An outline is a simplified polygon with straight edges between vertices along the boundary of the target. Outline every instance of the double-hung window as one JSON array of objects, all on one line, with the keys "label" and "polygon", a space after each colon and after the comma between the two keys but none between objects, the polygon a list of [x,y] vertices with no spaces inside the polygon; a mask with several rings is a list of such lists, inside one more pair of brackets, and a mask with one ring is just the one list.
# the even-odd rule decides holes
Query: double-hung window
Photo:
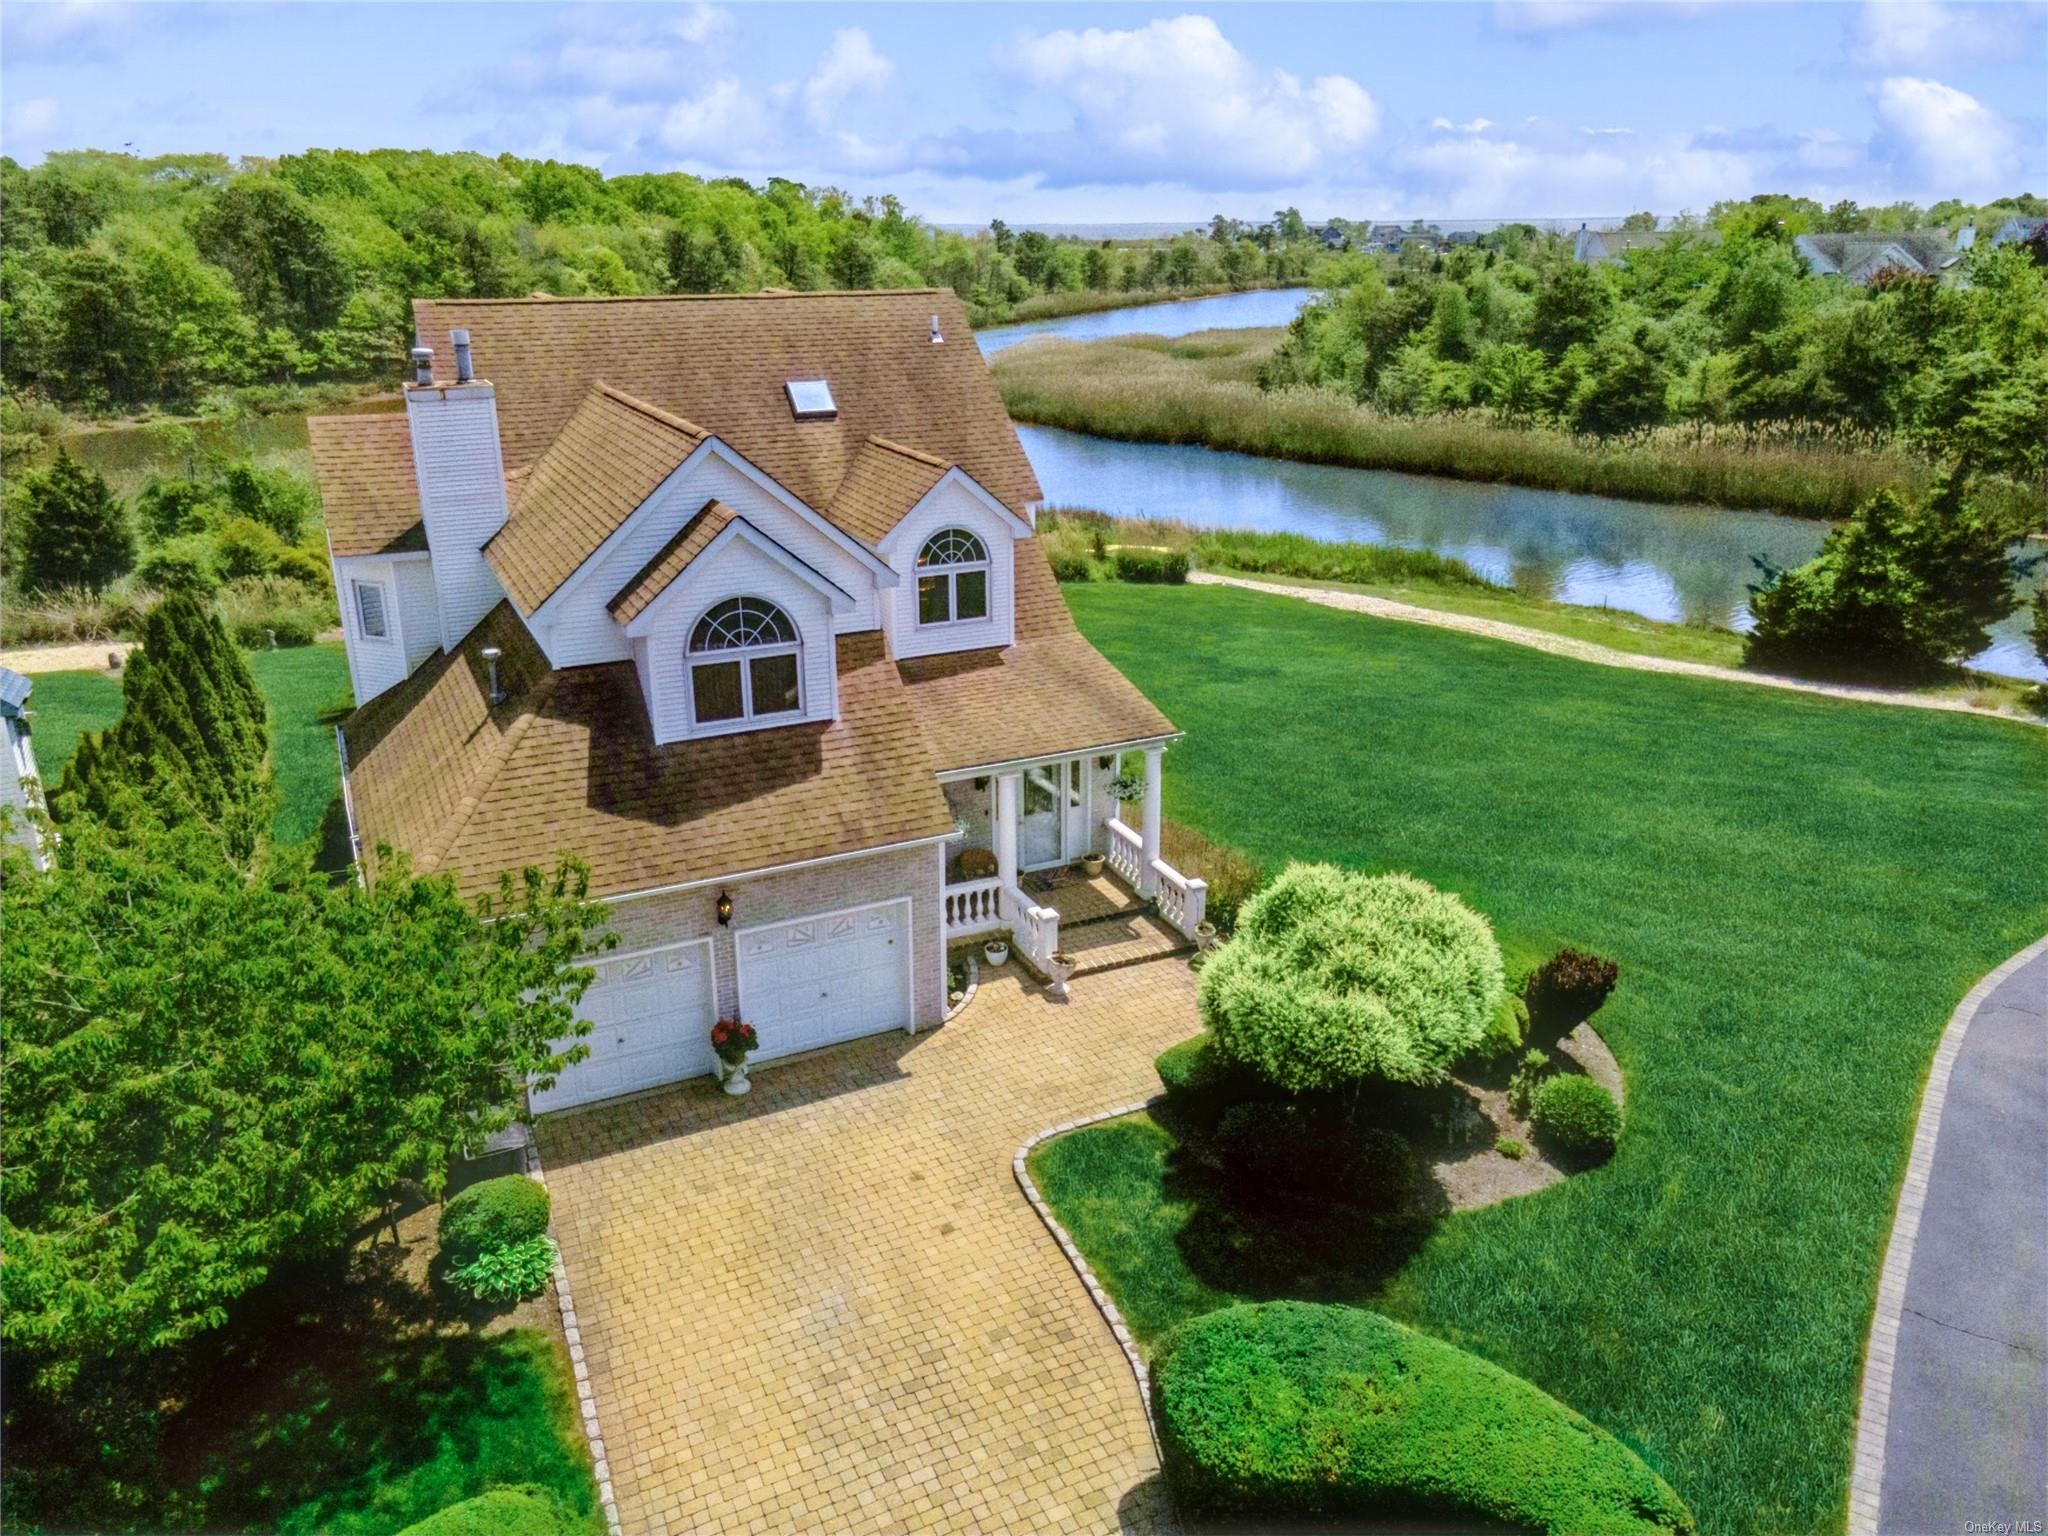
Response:
[{"label": "double-hung window", "polygon": [[962,528],[948,528],[935,533],[922,547],[917,560],[919,625],[934,625],[986,619],[989,612],[989,555],[982,539]]},{"label": "double-hung window", "polygon": [[703,725],[797,713],[801,708],[800,636],[794,624],[779,607],[762,598],[741,596],[724,600],[707,611],[692,631],[688,654],[693,721]]},{"label": "double-hung window", "polygon": [[360,633],[366,638],[384,639],[389,636],[387,603],[385,589],[381,584],[357,580],[352,584]]}]

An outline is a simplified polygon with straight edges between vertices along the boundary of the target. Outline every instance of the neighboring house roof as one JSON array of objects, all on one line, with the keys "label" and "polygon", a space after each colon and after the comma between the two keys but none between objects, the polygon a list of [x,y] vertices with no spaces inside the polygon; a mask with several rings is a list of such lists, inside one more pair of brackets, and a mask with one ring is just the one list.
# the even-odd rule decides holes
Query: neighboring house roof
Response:
[{"label": "neighboring house roof", "polygon": [[[414,850],[417,870],[451,873],[466,894],[492,889],[501,870],[550,865],[566,851],[588,863],[594,897],[626,894],[946,835],[953,829],[920,720],[876,630],[837,637],[840,719],[655,746],[632,665],[619,662],[547,674],[545,661],[511,607],[501,603],[453,653],[434,657],[405,683],[371,701],[346,724],[352,802],[364,836]],[[491,710],[481,648],[498,643],[511,699]]]},{"label": "neighboring house roof", "polygon": [[324,507],[327,532],[334,556],[347,557],[423,550],[427,547],[421,518],[408,419],[403,412],[308,418],[309,448]]},{"label": "neighboring house roof", "polygon": [[607,604],[608,611],[621,623],[630,622],[655,600],[732,522],[745,520],[724,503],[712,498],[705,504]]},{"label": "neighboring house roof", "polygon": [[0,667],[0,716],[20,717],[30,696],[33,685],[29,678],[8,668]]},{"label": "neighboring house roof", "polygon": [[985,766],[1036,756],[1050,756],[1178,735],[1172,723],[1077,631],[1040,544],[1035,537],[1015,542],[1015,644],[1007,648],[941,654],[909,659],[898,664],[939,771]]},{"label": "neighboring house roof", "polygon": [[1912,272],[1934,272],[1954,262],[1958,249],[1945,230],[1935,229],[1882,234],[1826,233],[1802,235],[1794,239],[1794,247],[1806,260],[1813,275],[1841,275],[1853,282],[1866,282],[1879,271],[1895,268]]},{"label": "neighboring house roof", "polygon": [[[541,458],[600,379],[714,434],[812,508],[826,508],[871,435],[881,434],[957,465],[1015,511],[1042,495],[992,382],[957,295],[943,290],[587,299],[414,301],[420,342],[449,357],[451,328],[470,329],[476,375],[496,384],[504,462],[512,470]],[[827,379],[838,409],[831,419],[796,421],[784,389],[791,380]],[[944,342],[931,342],[930,321],[937,314]]]},{"label": "neighboring house roof", "polygon": [[954,467],[943,460],[879,436],[870,436],[858,451],[830,503],[822,511],[838,528],[870,546],[878,544],[925,495]]},{"label": "neighboring house roof", "polygon": [[550,598],[707,438],[705,430],[601,382],[594,385],[547,450],[524,475],[516,512],[484,546],[484,554],[510,597],[529,614]]}]

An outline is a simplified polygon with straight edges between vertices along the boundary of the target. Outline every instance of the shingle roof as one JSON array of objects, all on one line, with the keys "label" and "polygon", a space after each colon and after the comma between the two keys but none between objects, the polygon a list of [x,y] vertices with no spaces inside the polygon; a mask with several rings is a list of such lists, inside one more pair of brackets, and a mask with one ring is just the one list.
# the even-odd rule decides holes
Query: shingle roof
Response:
[{"label": "shingle roof", "polygon": [[705,439],[703,429],[602,382],[595,384],[545,452],[524,476],[516,511],[484,547],[484,554],[517,607],[529,615],[547,600]]},{"label": "shingle roof", "polygon": [[858,451],[829,505],[821,510],[836,526],[872,548],[954,467],[946,461],[880,436],[870,436]]},{"label": "shingle roof", "polygon": [[664,591],[725,528],[738,518],[738,513],[714,498],[705,504],[608,603],[608,610],[619,623],[630,622]]},{"label": "shingle roof", "polygon": [[[944,835],[953,827],[916,712],[876,630],[838,638],[840,718],[836,722],[791,726],[660,746],[652,742],[633,667],[624,663],[570,669],[532,681],[528,671],[538,652],[509,605],[499,605],[452,655],[435,657],[405,684],[374,700],[347,723],[351,795],[366,848],[380,840],[410,849],[420,870],[452,873],[465,893],[489,890],[500,873],[574,853],[590,866],[593,895],[616,895]],[[488,711],[480,649],[489,642],[502,645],[514,698]]]},{"label": "shingle roof", "polygon": [[1953,239],[1942,229],[1881,233],[1819,233],[1799,237],[1794,243],[1817,275],[1844,274],[1861,280],[1890,266],[1913,271],[1937,271],[1957,255]]},{"label": "shingle roof", "polygon": [[312,463],[325,508],[326,525],[333,552],[338,558],[426,549],[407,418],[401,413],[309,417],[307,423]]},{"label": "shingle roof", "polygon": [[[477,375],[496,385],[505,463],[512,469],[540,458],[600,379],[716,434],[814,509],[827,507],[870,435],[879,434],[960,466],[1000,500],[1019,511],[1042,495],[954,293],[942,290],[598,299],[418,300],[413,307],[420,341],[449,357],[451,328],[468,327]],[[795,421],[784,385],[801,378],[826,378],[839,408],[834,420]],[[935,346],[928,333],[935,313],[946,339]]]},{"label": "shingle roof", "polygon": [[0,714],[19,716],[32,692],[32,682],[28,677],[8,668],[0,667]]},{"label": "shingle roof", "polygon": [[913,658],[898,664],[939,771],[984,766],[1029,757],[1081,751],[1178,734],[1171,722],[1081,635],[1073,623],[1037,538],[1015,543],[1015,644],[1009,647]]}]

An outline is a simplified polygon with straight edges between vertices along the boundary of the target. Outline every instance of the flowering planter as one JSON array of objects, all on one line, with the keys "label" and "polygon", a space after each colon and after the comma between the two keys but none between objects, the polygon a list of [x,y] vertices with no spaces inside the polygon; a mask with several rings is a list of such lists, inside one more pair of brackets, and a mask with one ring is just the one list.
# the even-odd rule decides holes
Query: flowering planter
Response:
[{"label": "flowering planter", "polygon": [[717,1073],[725,1094],[737,1097],[749,1093],[751,1085],[747,1075],[747,1059],[758,1046],[758,1037],[752,1026],[736,1020],[719,1020],[710,1031],[710,1039],[718,1064]]},{"label": "flowering planter", "polygon": [[1074,963],[1070,955],[1062,951],[1051,956],[1047,966],[1050,979],[1050,994],[1056,999],[1065,999],[1068,995],[1068,984],[1074,969]]},{"label": "flowering planter", "polygon": [[1006,963],[1009,951],[1007,942],[1000,940],[991,940],[984,944],[984,958],[991,967],[999,967]]},{"label": "flowering planter", "polygon": [[751,1087],[747,1072],[746,1058],[733,1062],[721,1061],[719,1069],[723,1090],[728,1095],[737,1097],[747,1094]]}]

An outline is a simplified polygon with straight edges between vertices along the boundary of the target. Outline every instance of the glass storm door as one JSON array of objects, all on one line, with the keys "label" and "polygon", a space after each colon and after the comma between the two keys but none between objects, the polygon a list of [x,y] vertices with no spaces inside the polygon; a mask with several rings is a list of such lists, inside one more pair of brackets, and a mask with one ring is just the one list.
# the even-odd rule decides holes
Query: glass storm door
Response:
[{"label": "glass storm door", "polygon": [[1028,769],[1023,776],[1018,834],[1018,859],[1021,868],[1030,869],[1062,863],[1065,798],[1063,791],[1064,764]]}]

